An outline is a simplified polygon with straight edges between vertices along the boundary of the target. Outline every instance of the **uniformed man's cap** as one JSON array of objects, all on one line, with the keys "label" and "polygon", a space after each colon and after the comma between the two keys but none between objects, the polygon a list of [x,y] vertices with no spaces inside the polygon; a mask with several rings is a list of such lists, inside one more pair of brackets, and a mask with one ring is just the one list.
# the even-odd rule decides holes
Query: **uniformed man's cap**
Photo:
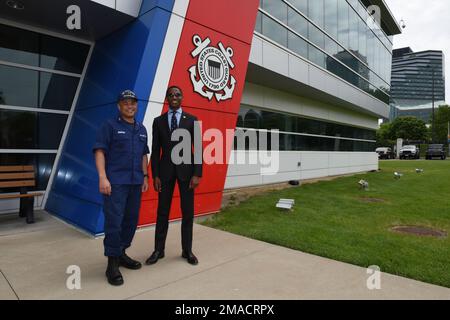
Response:
[{"label": "uniformed man's cap", "polygon": [[127,99],[133,99],[137,101],[138,99],[136,95],[133,91],[129,90],[124,90],[126,91],[121,92],[118,97],[118,101],[121,101]]}]

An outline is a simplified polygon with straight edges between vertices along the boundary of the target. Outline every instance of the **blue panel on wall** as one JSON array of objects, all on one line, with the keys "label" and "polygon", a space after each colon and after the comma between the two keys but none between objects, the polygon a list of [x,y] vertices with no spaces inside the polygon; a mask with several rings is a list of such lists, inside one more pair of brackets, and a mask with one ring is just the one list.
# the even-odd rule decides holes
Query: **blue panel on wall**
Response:
[{"label": "blue panel on wall", "polygon": [[140,13],[141,15],[155,8],[155,7],[159,7],[164,9],[168,11],[171,11],[173,7],[174,1],[175,0],[146,0],[142,2]]},{"label": "blue panel on wall", "polygon": [[92,149],[98,128],[107,118],[113,118],[118,115],[116,101],[118,93],[126,89],[133,89],[140,99],[137,120],[142,122],[156,71],[169,21],[174,0],[168,1],[144,0],[142,8],[153,8],[149,10],[141,10],[145,13],[138,17],[134,22],[98,41],[95,45],[70,126],[46,206],[46,210],[79,227],[93,234],[103,233],[102,197],[98,190],[98,179]]}]

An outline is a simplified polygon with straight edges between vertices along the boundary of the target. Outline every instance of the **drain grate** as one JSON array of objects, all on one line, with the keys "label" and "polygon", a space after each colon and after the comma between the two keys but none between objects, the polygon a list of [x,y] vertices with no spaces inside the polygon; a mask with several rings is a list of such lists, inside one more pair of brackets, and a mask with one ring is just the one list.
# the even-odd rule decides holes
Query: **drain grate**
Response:
[{"label": "drain grate", "polygon": [[397,226],[390,229],[396,232],[411,234],[419,236],[429,236],[442,238],[447,236],[447,233],[444,231],[433,229],[428,227],[416,226]]}]

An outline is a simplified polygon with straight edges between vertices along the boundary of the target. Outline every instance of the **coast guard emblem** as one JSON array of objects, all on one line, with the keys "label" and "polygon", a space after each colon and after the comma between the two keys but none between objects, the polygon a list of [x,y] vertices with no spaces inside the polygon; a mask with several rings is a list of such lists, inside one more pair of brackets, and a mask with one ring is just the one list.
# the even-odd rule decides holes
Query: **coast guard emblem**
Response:
[{"label": "coast guard emblem", "polygon": [[207,37],[203,41],[199,35],[193,35],[193,42],[196,48],[191,53],[192,57],[197,58],[197,64],[189,67],[190,78],[195,92],[210,100],[215,97],[218,102],[231,99],[235,88],[236,80],[230,73],[231,69],[234,69],[234,64],[231,58],[233,57],[233,50],[231,47],[225,48],[221,42],[218,43],[218,48],[210,46],[211,40]]}]

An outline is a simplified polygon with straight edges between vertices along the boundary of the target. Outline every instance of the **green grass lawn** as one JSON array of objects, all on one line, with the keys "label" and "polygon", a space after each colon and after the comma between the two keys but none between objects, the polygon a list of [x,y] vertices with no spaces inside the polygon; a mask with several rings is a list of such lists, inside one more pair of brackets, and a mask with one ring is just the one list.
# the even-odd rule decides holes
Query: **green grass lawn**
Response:
[{"label": "green grass lawn", "polygon": [[[440,238],[403,234],[391,231],[390,228],[397,225],[411,225],[426,226],[450,232],[450,161],[433,161],[380,161],[380,172],[367,173],[290,188],[280,191],[274,191],[255,196],[236,206],[227,207],[222,212],[203,222],[205,225],[275,244],[365,267],[378,264],[382,271],[448,287],[450,287],[450,237]],[[279,198],[295,198],[294,211],[287,213],[276,209],[275,205]],[[357,183],[361,178],[369,181],[369,191],[360,190]],[[361,201],[364,196],[385,200],[378,203],[369,203]],[[405,175],[396,181],[393,174],[397,170]],[[421,168],[425,171],[420,174],[415,172],[415,168]]]}]

